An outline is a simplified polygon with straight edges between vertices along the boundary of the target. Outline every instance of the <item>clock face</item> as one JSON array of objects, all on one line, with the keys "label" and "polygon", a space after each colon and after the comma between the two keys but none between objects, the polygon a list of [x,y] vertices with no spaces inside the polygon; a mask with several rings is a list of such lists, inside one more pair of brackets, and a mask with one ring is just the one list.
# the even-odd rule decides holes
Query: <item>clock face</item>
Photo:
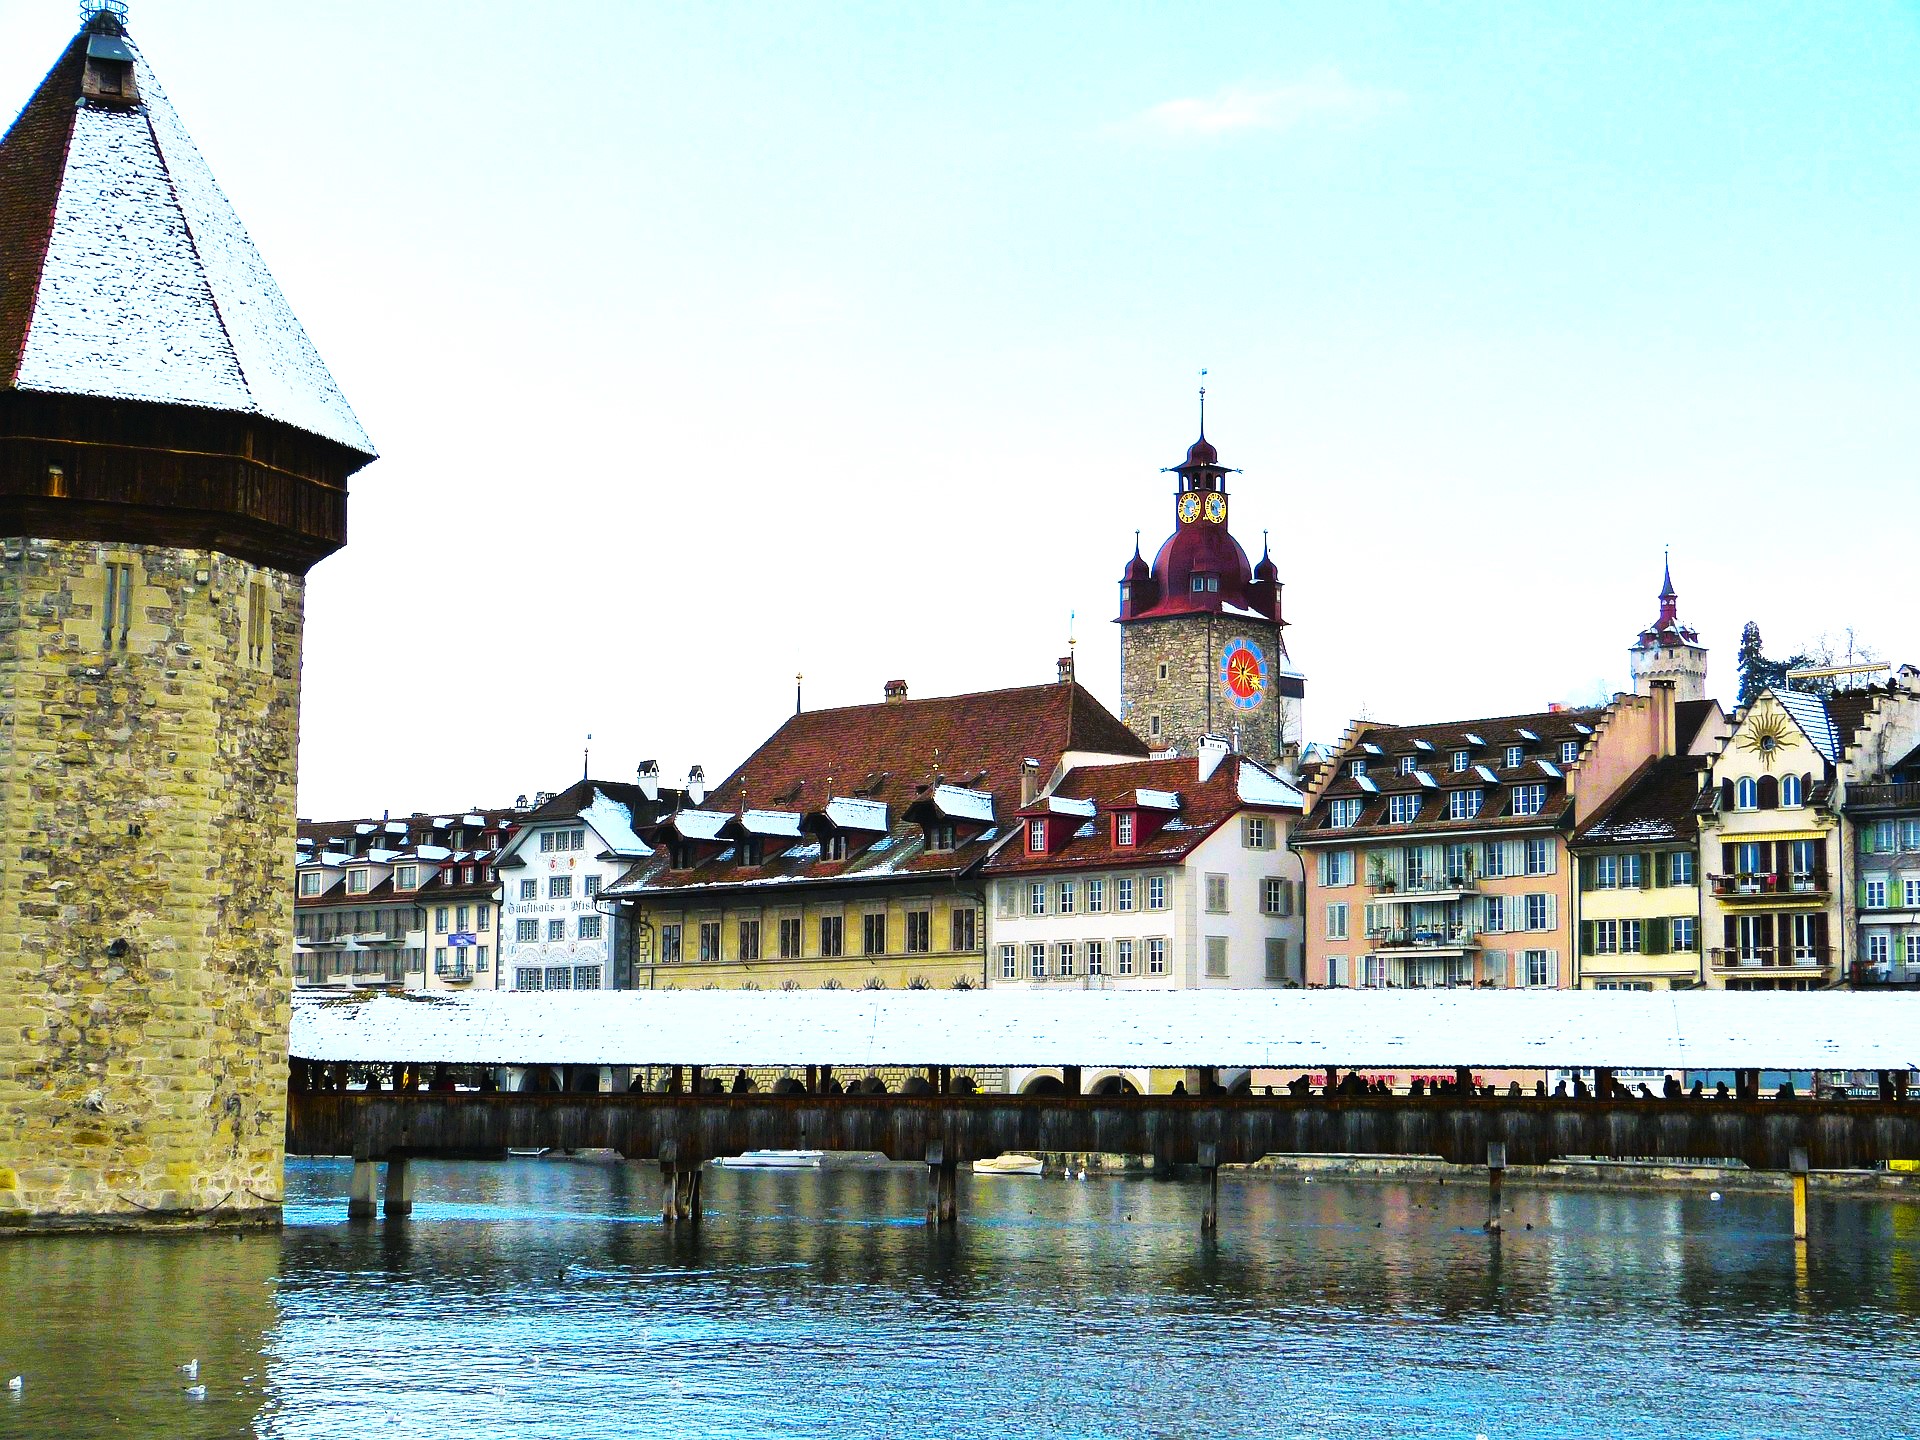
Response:
[{"label": "clock face", "polygon": [[1208,495],[1205,502],[1205,513],[1208,520],[1216,524],[1224,521],[1227,513],[1227,503],[1226,498],[1223,494],[1216,492]]},{"label": "clock face", "polygon": [[1201,498],[1197,493],[1189,492],[1180,497],[1177,511],[1180,521],[1184,523],[1191,523],[1200,516],[1202,504]]},{"label": "clock face", "polygon": [[1248,710],[1258,707],[1264,700],[1268,672],[1265,657],[1257,646],[1247,639],[1236,637],[1228,642],[1222,653],[1220,672],[1222,685],[1227,697],[1234,707]]}]

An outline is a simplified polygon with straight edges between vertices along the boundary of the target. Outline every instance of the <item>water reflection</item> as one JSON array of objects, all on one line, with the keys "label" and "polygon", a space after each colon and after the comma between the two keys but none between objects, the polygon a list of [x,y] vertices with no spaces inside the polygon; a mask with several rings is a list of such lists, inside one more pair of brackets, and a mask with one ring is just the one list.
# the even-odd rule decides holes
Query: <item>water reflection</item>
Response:
[{"label": "water reflection", "polygon": [[[1482,1187],[1259,1179],[1222,1185],[1219,1239],[1198,1235],[1199,1186],[1145,1180],[963,1179],[961,1225],[942,1234],[921,1224],[925,1181],[916,1169],[709,1172],[706,1223],[696,1231],[659,1225],[660,1179],[651,1167],[533,1162],[422,1166],[414,1220],[394,1225],[344,1223],[347,1166],[303,1161],[289,1167],[289,1229],[281,1236],[140,1241],[33,1241],[0,1246],[0,1367],[31,1373],[23,1403],[0,1413],[0,1434],[307,1436],[802,1436],[1729,1435],[1886,1435],[1913,1406],[1920,1369],[1900,1340],[1920,1311],[1920,1211],[1881,1200],[1816,1202],[1814,1242],[1797,1258],[1783,1196],[1634,1195],[1509,1189],[1506,1235],[1486,1237]],[[171,1365],[197,1350],[212,1388],[201,1407],[182,1400]]]}]

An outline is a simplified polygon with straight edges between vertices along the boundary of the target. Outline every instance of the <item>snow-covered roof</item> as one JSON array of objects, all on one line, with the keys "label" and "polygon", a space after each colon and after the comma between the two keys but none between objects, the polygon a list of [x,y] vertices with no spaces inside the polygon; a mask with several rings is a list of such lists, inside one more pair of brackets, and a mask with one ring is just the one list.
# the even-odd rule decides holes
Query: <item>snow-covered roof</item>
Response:
[{"label": "snow-covered roof", "polygon": [[1563,771],[1553,762],[1544,758],[1539,758],[1536,762],[1540,770],[1548,777],[1558,779],[1563,777]]},{"label": "snow-covered roof", "polygon": [[758,1065],[1254,1066],[1289,1069],[1339,1065],[1406,1069],[1485,1068],[1908,1068],[1920,1061],[1920,996],[1829,993],[1245,990],[1116,992],[748,992],[727,990],[351,997],[295,995],[291,1053],[318,1061]]},{"label": "snow-covered roof", "polygon": [[449,848],[433,845],[419,845],[416,852],[420,859],[430,861],[445,861],[453,858],[453,853]]},{"label": "snow-covered roof", "polygon": [[1363,774],[1353,777],[1354,783],[1367,794],[1378,794],[1378,785],[1369,777]]},{"label": "snow-covered roof", "polygon": [[1431,741],[1424,738],[1416,737],[1412,741],[1414,748],[1418,751],[1423,751],[1428,752],[1432,751],[1434,747]]},{"label": "snow-covered roof", "polygon": [[579,818],[592,828],[604,843],[609,853],[621,858],[636,858],[651,855],[653,850],[635,833],[629,808],[613,799],[596,787],[588,805],[581,810]]},{"label": "snow-covered roof", "polygon": [[1465,732],[1464,737],[1469,744],[1476,747],[1485,747],[1487,742],[1479,734],[1472,732]]},{"label": "snow-covered roof", "polygon": [[739,825],[750,835],[785,838],[799,838],[802,833],[801,824],[802,818],[798,812],[749,809],[739,817]]},{"label": "snow-covered roof", "polygon": [[1436,788],[1437,783],[1433,775],[1423,769],[1416,768],[1412,773],[1418,784],[1422,787],[1428,789]]},{"label": "snow-covered roof", "polygon": [[1297,787],[1257,763],[1242,758],[1236,779],[1238,796],[1242,803],[1297,807],[1304,809],[1304,796]]},{"label": "snow-covered roof", "polygon": [[1530,728],[1524,727],[1518,727],[1515,733],[1522,739],[1529,741],[1537,742],[1540,738],[1538,734]]},{"label": "snow-covered roof", "polygon": [[1040,807],[1051,814],[1069,815],[1078,817],[1091,818],[1096,815],[1096,806],[1094,800],[1052,795],[1042,801]]},{"label": "snow-covered roof", "polygon": [[1488,783],[1498,783],[1498,776],[1491,768],[1483,764],[1476,764],[1473,769],[1476,776]]},{"label": "snow-covered roof", "polygon": [[48,244],[14,383],[23,391],[94,395],[262,415],[372,456],[375,450],[143,58],[129,40],[140,104],[124,108],[82,103],[74,116]]},{"label": "snow-covered roof", "polygon": [[1259,620],[1266,620],[1270,618],[1257,610],[1237,605],[1230,602],[1223,602],[1220,607],[1221,613],[1237,617]]},{"label": "snow-covered roof", "polygon": [[836,797],[829,801],[824,813],[829,822],[838,829],[878,832],[889,830],[886,803],[876,800]]},{"label": "snow-covered roof", "polygon": [[1135,790],[1134,801],[1136,808],[1167,811],[1177,811],[1181,808],[1182,800],[1178,792],[1161,789],[1142,787]]},{"label": "snow-covered roof", "polygon": [[667,823],[672,830],[683,838],[697,840],[717,840],[721,838],[720,831],[733,817],[725,812],[713,812],[698,810],[682,810],[674,814]]},{"label": "snow-covered roof", "polygon": [[939,813],[951,818],[988,823],[994,821],[993,796],[987,791],[949,785],[937,785],[933,791],[932,800]]}]

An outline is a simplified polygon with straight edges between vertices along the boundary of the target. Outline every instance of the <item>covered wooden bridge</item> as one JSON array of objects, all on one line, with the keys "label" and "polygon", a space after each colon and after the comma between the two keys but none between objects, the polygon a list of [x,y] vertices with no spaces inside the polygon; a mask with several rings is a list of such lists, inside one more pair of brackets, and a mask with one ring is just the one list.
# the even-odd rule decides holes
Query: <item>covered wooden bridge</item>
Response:
[{"label": "covered wooden bridge", "polygon": [[[388,1214],[410,1208],[409,1157],[497,1157],[518,1148],[602,1148],[663,1164],[668,1218],[697,1218],[702,1163],[755,1150],[862,1150],[929,1165],[929,1220],[953,1220],[956,1166],[1019,1151],[1134,1153],[1204,1170],[1212,1199],[1218,1168],[1275,1153],[1425,1155],[1489,1170],[1495,1228],[1503,1168],[1575,1156],[1687,1160],[1723,1157],[1795,1175],[1796,1231],[1803,1234],[1805,1171],[1869,1167],[1920,1155],[1920,1096],[1906,1100],[1906,1078],[1920,1058],[1920,997],[1846,994],[1419,992],[1081,992],[1063,995],[990,992],[701,992],[304,998],[294,1008],[288,1152],[355,1158],[355,1210],[372,1214],[375,1164],[385,1159]],[[1760,1094],[1761,1070],[1879,1072],[1878,1100]],[[1731,1072],[1737,1079],[1728,1095],[1627,1096],[1610,1082],[1619,1070]],[[1593,1072],[1594,1091],[1582,1094],[1486,1093],[1468,1077],[1488,1068]],[[1080,1076],[1112,1067],[1182,1071],[1197,1077],[1189,1094],[1081,1094]],[[953,1077],[961,1067],[1049,1068],[1063,1078],[1052,1094],[967,1091]],[[1424,1095],[1378,1093],[1338,1082],[1356,1069],[1460,1075]],[[567,1066],[601,1080],[590,1092],[529,1093],[501,1087],[501,1076]],[[1230,1071],[1318,1073],[1320,1087],[1230,1092],[1207,1079]],[[774,1068],[797,1073],[781,1090],[727,1088],[713,1077]],[[836,1077],[881,1071],[910,1076],[898,1089],[843,1088]],[[620,1087],[635,1072],[665,1077],[663,1088]],[[354,1075],[378,1075],[379,1090],[349,1084]]]}]

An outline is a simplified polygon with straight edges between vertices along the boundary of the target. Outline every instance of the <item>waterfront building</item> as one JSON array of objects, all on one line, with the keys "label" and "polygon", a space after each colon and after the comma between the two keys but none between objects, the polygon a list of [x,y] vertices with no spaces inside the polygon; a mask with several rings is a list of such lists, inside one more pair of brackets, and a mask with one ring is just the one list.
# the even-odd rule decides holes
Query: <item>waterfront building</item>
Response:
[{"label": "waterfront building", "polygon": [[0,1065],[0,1205],[17,1217],[275,1216],[282,1195],[300,665],[307,570],[345,542],[348,482],[375,452],[123,22],[125,5],[101,0],[0,141],[0,638],[7,712],[0,754],[0,1004],[16,1022]]},{"label": "waterfront building", "polygon": [[1856,945],[1849,968],[1849,977],[1856,986],[1920,985],[1920,672],[1906,666],[1885,689],[1876,692],[1849,756],[1845,809],[1845,835],[1852,845],[1856,882],[1849,897],[1854,903]]},{"label": "waterfront building", "polygon": [[705,793],[700,767],[694,767],[685,790],[661,789],[657,764],[646,762],[633,783],[584,779],[542,800],[523,816],[495,862],[503,884],[500,906],[500,978],[503,988],[525,991],[629,988],[633,984],[632,946],[621,912],[602,901],[603,889],[653,852],[638,833],[686,805],[697,805]]},{"label": "waterfront building", "polygon": [[[1704,984],[1705,947],[1702,941],[1702,887],[1696,809],[1711,762],[1711,753],[1725,739],[1725,719],[1716,701],[1700,700],[1675,703],[1672,745],[1647,758],[1632,778],[1579,825],[1571,842],[1578,883],[1575,891],[1576,983],[1580,988],[1640,990],[1691,988]],[[1650,681],[1650,688],[1678,687],[1674,679]]]},{"label": "waterfront building", "polygon": [[1654,685],[1649,695],[1618,695],[1608,707],[1555,707],[1532,714],[1410,725],[1355,721],[1316,781],[1295,843],[1306,858],[1306,980],[1309,985],[1392,987],[1475,985],[1556,988],[1573,984],[1574,964],[1568,840],[1579,818],[1610,799],[1673,734],[1673,689]]},{"label": "waterfront building", "polygon": [[1293,768],[1301,740],[1305,681],[1288,659],[1278,568],[1264,545],[1260,561],[1253,565],[1230,530],[1230,499],[1224,478],[1231,473],[1204,434],[1204,409],[1200,437],[1170,472],[1176,477],[1174,529],[1148,566],[1137,545],[1121,577],[1118,622],[1122,628],[1121,717],[1153,750],[1195,756],[1203,735],[1231,736],[1236,750],[1261,764]]},{"label": "waterfront building", "polygon": [[1147,759],[1147,747],[1073,678],[1070,662],[1062,661],[1058,683],[915,700],[903,680],[888,682],[882,703],[800,712],[788,719],[709,797],[689,792],[685,805],[641,832],[651,851],[605,892],[629,928],[636,984],[642,988],[942,988],[985,984],[988,942],[983,907],[984,868],[991,855],[1021,833],[1015,817],[1080,765]]},{"label": "waterfront building", "polygon": [[1846,754],[1873,700],[1865,689],[1824,694],[1766,689],[1733,717],[1731,737],[1714,756],[1698,806],[1703,866],[1708,884],[1704,918],[1708,985],[1733,989],[1815,989],[1834,984],[1845,975],[1848,883],[1852,868],[1839,824],[1847,787]]},{"label": "waterfront building", "polygon": [[296,985],[401,987],[413,989],[495,988],[497,974],[498,852],[520,817],[520,811],[479,809],[464,813],[300,823],[297,841],[294,967]]}]

